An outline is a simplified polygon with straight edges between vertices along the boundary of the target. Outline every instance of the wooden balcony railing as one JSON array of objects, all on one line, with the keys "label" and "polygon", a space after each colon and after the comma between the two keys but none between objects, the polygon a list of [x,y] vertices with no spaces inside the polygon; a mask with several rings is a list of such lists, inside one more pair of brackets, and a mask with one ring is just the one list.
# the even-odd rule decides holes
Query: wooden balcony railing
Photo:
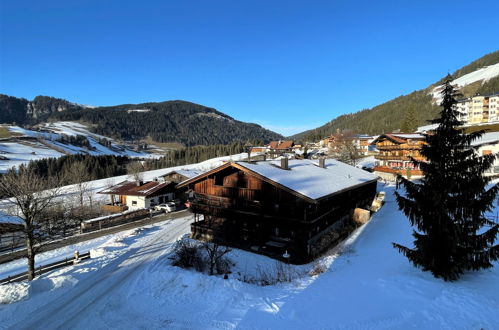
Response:
[{"label": "wooden balcony railing", "polygon": [[423,175],[422,171],[417,169],[403,168],[392,168],[384,166],[375,166],[373,171],[388,173],[406,175],[408,170],[410,171],[411,175]]},{"label": "wooden balcony railing", "polygon": [[422,146],[421,144],[417,144],[411,145],[403,144],[405,145],[376,145],[376,148],[381,151],[382,150],[418,150],[422,148]]}]

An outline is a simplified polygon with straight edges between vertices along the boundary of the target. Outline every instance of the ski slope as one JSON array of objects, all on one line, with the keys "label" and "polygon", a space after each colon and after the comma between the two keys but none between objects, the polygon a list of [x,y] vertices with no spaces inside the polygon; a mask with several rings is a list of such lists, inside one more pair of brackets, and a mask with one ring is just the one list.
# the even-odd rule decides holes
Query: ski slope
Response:
[{"label": "ski slope", "polygon": [[30,283],[22,283],[0,286],[0,299],[11,304],[0,305],[0,328],[31,329],[36,328],[107,329],[111,328],[130,329],[322,329],[497,329],[499,322],[499,268],[497,262],[494,268],[466,274],[460,281],[450,283],[434,278],[428,273],[416,269],[391,246],[391,242],[412,245],[411,229],[405,216],[398,210],[393,194],[395,187],[379,185],[386,193],[386,203],[370,222],[358,229],[341,248],[319,260],[325,267],[325,272],[311,277],[308,272],[315,265],[289,266],[298,276],[291,283],[263,286],[247,283],[241,280],[255,275],[256,269],[271,269],[276,262],[263,256],[239,250],[231,251],[230,258],[236,265],[226,281],[221,276],[211,276],[171,266],[168,255],[175,238],[187,232],[190,218],[155,226],[108,241],[94,249],[94,257],[89,262],[59,270],[42,276]]}]

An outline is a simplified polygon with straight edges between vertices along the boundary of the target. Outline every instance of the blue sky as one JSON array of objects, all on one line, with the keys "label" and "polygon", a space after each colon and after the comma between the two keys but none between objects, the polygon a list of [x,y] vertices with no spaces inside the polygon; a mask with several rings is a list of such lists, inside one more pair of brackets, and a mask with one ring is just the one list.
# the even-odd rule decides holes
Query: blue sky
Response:
[{"label": "blue sky", "polygon": [[286,135],[321,125],[339,115],[371,107],[428,85],[485,54],[499,49],[499,1],[209,1],[115,1],[111,0],[53,1],[0,1],[0,93],[31,99],[37,95],[49,95],[88,105],[110,105],[181,99],[213,107],[239,120],[255,122]]}]

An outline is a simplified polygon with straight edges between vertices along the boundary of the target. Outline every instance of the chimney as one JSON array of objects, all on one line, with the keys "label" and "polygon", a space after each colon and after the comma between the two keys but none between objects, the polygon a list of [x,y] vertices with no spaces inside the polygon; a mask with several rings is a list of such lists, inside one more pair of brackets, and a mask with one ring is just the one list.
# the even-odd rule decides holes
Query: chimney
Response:
[{"label": "chimney", "polygon": [[282,157],[281,160],[281,168],[284,170],[289,170],[288,162],[288,158],[286,157]]},{"label": "chimney", "polygon": [[326,168],[325,163],[325,158],[321,157],[320,159],[319,157],[319,167],[324,168]]}]

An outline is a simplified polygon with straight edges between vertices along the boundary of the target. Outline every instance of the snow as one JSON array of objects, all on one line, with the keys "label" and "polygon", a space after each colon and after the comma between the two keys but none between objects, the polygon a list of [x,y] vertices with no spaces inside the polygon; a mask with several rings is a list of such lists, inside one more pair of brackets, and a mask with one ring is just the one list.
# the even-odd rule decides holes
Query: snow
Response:
[{"label": "snow", "polygon": [[423,133],[423,134],[428,132],[431,131],[435,130],[439,125],[440,124],[429,124],[431,125],[426,125],[418,127],[416,131],[416,133]]},{"label": "snow", "polygon": [[[228,161],[238,161],[247,157],[247,153],[234,154],[236,155],[224,156],[210,159],[196,164],[184,165],[143,172],[142,173],[143,181],[152,181],[155,179],[173,171],[184,170],[199,173],[205,172],[217,167]],[[109,201],[109,196],[97,193],[126,180],[131,178],[129,175],[118,176],[91,181],[88,182],[88,188],[92,195],[92,200],[95,202]],[[0,222],[4,222],[19,223],[18,218],[9,216],[2,212],[11,207],[12,204],[9,200],[5,199],[0,201]],[[61,188],[60,200],[69,201],[76,196],[78,190],[76,185],[69,185]]]},{"label": "snow", "polygon": [[[392,241],[411,246],[413,238],[408,220],[398,209],[393,194],[394,186],[380,186],[386,193],[386,203],[370,222],[356,230],[344,245],[311,264],[299,266],[287,266],[297,276],[292,282],[266,286],[260,286],[242,281],[258,275],[258,268],[271,271],[275,264],[274,260],[244,251],[234,250],[229,257],[236,265],[226,281],[220,276],[211,276],[171,266],[168,258],[175,239],[188,232],[189,222],[185,219],[147,227],[141,231],[124,233],[121,237],[110,237],[93,248],[95,258],[83,263],[53,271],[40,277],[31,283],[24,282],[0,286],[0,301],[11,304],[0,305],[0,328],[49,328],[94,329],[109,328],[132,329],[142,328],[207,329],[389,329],[496,329],[499,322],[499,263],[492,269],[469,273],[456,282],[445,282],[415,268],[391,246]],[[324,273],[312,277],[308,273],[319,262],[326,268]]]},{"label": "snow", "polygon": [[499,143],[499,132],[491,132],[483,134],[479,139],[478,139],[472,142],[471,145],[471,146],[475,146],[491,144],[495,144]]},{"label": "snow", "polygon": [[17,143],[15,142],[0,142],[0,155],[9,159],[7,160],[0,160],[0,173],[4,173],[10,168],[27,163],[32,160],[38,160],[40,159],[54,157],[54,158],[63,156],[64,154],[49,148],[38,142],[34,141],[32,142]]},{"label": "snow", "polygon": [[[114,142],[112,139],[90,132],[87,126],[76,122],[55,122],[44,124],[41,131],[35,131],[26,129],[16,126],[5,125],[10,132],[21,134],[24,136],[43,140],[43,144],[35,140],[19,140],[14,138],[12,142],[0,142],[0,156],[8,157],[8,161],[0,159],[0,173],[4,173],[12,167],[27,163],[31,160],[37,160],[45,158],[56,158],[68,154],[111,155],[120,156],[126,156],[134,158],[159,158],[161,155],[144,152],[136,152]],[[57,141],[62,135],[75,136],[79,135],[87,137],[88,142],[92,148],[88,149],[68,144],[61,143]],[[105,139],[111,142],[111,148],[100,144],[98,139]]]},{"label": "snow", "polygon": [[[456,79],[451,84],[456,85],[459,87],[463,87],[478,81],[482,81],[482,84],[487,81],[499,75],[499,62],[497,64],[486,66],[477,70],[462,76]],[[443,84],[434,88],[432,92],[433,97],[436,101],[438,105],[442,102],[441,92]]]},{"label": "snow", "polygon": [[238,162],[237,164],[246,168],[312,199],[318,199],[346,188],[371,181],[376,180],[377,176],[368,172],[333,159],[325,159],[326,168],[322,168],[318,166],[318,161],[308,160],[288,160],[289,170],[284,170],[280,168],[280,161],[250,163],[246,162]]},{"label": "snow", "polygon": [[358,160],[358,162],[356,166],[358,168],[374,168],[375,164],[375,160],[376,161],[374,156],[369,156]]}]

